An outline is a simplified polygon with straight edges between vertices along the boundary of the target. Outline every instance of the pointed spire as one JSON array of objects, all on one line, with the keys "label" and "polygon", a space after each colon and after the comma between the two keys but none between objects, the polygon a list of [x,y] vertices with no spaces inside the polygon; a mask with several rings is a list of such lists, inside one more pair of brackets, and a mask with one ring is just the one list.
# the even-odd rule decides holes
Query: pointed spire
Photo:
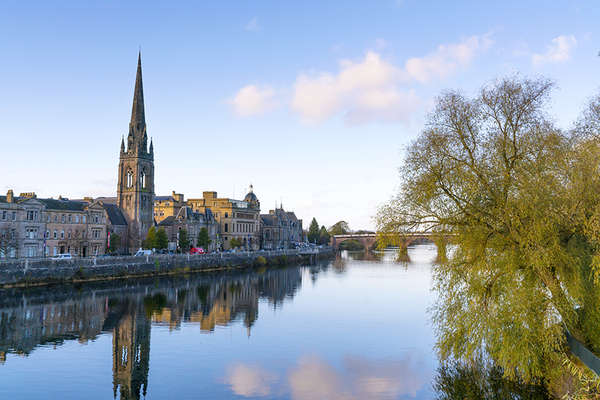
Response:
[{"label": "pointed spire", "polygon": [[121,148],[121,153],[124,153],[125,151],[125,145],[124,138],[122,135]]},{"label": "pointed spire", "polygon": [[139,131],[142,131],[145,125],[144,99],[143,94],[142,70],[141,63],[141,50],[138,55],[138,60],[136,78],[132,110],[131,121],[131,125]]},{"label": "pointed spire", "polygon": [[150,143],[149,152],[152,156],[154,151],[153,148],[153,141],[152,137]]}]

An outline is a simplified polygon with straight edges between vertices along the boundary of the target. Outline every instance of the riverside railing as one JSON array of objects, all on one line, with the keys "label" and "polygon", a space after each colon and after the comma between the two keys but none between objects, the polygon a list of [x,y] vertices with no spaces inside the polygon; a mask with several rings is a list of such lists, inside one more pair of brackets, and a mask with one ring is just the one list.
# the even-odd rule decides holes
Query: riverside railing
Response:
[{"label": "riverside railing", "polygon": [[280,256],[310,255],[314,255],[331,251],[331,247],[327,246],[322,248],[308,249],[266,250],[250,251],[224,252],[217,252],[201,254],[156,254],[136,256],[115,256],[93,257],[74,257],[70,259],[53,259],[52,257],[38,258],[0,259],[0,269],[4,265],[18,265],[26,269],[30,267],[42,265],[47,266],[76,264],[80,266],[90,267],[103,265],[128,264],[150,263],[166,261],[183,261],[202,260],[213,261],[222,260],[224,261],[235,260],[242,258],[254,259],[260,256],[268,258]]}]

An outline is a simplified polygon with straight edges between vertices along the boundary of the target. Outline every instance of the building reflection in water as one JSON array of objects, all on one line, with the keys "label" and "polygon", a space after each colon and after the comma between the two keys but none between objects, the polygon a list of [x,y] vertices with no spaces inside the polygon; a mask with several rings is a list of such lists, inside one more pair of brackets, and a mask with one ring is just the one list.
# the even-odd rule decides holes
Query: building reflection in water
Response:
[{"label": "building reflection in water", "polygon": [[[248,336],[258,316],[259,299],[265,299],[274,307],[278,307],[288,298],[292,298],[301,286],[302,268],[288,268],[279,270],[270,270],[263,273],[252,272],[213,276],[199,275],[171,278],[99,283],[75,287],[20,289],[0,290],[0,363],[6,363],[6,354],[16,354],[26,356],[39,346],[51,346],[56,347],[69,340],[76,340],[82,343],[92,340],[105,333],[112,333],[113,381],[114,398],[137,399],[147,394],[148,382],[151,324],[168,326],[170,330],[179,329],[182,323],[198,324],[201,332],[211,332],[218,326],[225,326],[239,321],[247,328]],[[313,280],[324,267],[313,267],[310,272]]]}]

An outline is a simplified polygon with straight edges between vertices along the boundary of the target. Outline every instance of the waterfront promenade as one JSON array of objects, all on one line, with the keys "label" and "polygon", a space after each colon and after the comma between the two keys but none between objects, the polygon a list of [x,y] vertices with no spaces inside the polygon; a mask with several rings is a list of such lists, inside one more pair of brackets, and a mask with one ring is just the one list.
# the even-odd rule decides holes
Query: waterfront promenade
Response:
[{"label": "waterfront promenade", "polygon": [[0,287],[25,286],[33,286],[67,282],[76,282],[119,279],[135,277],[233,269],[266,266],[279,266],[291,263],[310,263],[321,257],[326,257],[334,254],[332,247],[323,247],[309,250],[305,249],[261,251],[247,251],[232,253],[214,253],[198,255],[183,254],[112,257],[84,258],[75,258],[68,260],[36,259],[24,259],[0,262]]}]

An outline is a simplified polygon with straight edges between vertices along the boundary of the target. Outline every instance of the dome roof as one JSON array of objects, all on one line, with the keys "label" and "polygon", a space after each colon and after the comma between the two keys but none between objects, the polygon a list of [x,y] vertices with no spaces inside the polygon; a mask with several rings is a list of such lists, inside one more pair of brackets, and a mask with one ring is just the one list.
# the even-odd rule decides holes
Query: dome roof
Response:
[{"label": "dome roof", "polygon": [[250,185],[249,190],[249,191],[244,198],[244,202],[245,201],[252,204],[258,204],[259,202],[258,198],[257,197],[253,192],[253,185]]},{"label": "dome roof", "polygon": [[258,200],[257,196],[252,192],[250,192],[245,196],[244,201],[249,202],[257,202]]}]

